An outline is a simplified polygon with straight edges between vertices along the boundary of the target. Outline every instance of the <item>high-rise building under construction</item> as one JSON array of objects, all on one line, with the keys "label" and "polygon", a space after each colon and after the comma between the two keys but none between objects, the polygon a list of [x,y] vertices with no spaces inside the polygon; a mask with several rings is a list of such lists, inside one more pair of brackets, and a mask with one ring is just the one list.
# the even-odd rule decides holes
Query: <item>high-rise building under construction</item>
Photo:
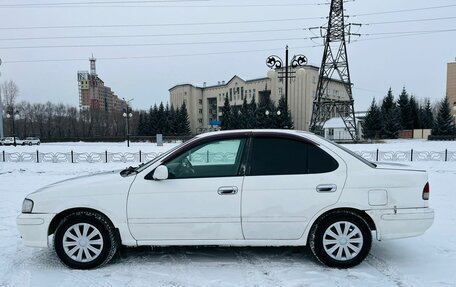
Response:
[{"label": "high-rise building under construction", "polygon": [[103,81],[98,76],[96,72],[96,59],[92,57],[90,59],[90,72],[86,71],[78,71],[79,104],[80,110],[89,110],[109,112],[120,111],[126,106],[126,102],[118,97],[112,90],[110,87],[106,86]]}]

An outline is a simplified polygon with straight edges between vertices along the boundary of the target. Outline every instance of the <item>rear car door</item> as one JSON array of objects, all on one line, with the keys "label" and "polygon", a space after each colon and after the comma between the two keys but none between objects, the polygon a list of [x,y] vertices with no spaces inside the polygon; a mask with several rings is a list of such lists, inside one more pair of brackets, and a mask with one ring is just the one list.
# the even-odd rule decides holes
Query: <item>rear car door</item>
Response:
[{"label": "rear car door", "polygon": [[300,137],[257,134],[253,137],[251,146],[248,166],[242,193],[242,228],[246,240],[291,240],[301,238],[310,219],[321,209],[337,202],[346,180],[346,166],[342,159],[328,149],[306,140]]}]

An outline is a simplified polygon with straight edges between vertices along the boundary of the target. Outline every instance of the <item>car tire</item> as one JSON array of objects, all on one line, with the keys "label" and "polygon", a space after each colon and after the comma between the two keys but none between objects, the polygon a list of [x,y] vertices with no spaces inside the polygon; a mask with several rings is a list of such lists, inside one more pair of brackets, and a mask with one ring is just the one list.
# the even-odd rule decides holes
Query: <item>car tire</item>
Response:
[{"label": "car tire", "polygon": [[107,218],[99,213],[87,211],[80,211],[69,215],[64,218],[57,227],[54,238],[54,247],[57,254],[61,261],[70,268],[79,269],[90,269],[102,266],[111,260],[117,250],[119,243],[115,235],[115,229]]},{"label": "car tire", "polygon": [[350,211],[338,211],[325,215],[314,224],[311,230],[309,240],[311,250],[314,256],[322,263],[330,267],[341,268],[349,268],[360,264],[368,254],[370,250],[372,242],[372,233],[367,223],[362,217],[355,213]]},{"label": "car tire", "polygon": [[31,146],[32,146],[32,142],[29,142],[28,145]]},{"label": "car tire", "polygon": [[37,145],[40,145],[40,142],[38,142]]}]

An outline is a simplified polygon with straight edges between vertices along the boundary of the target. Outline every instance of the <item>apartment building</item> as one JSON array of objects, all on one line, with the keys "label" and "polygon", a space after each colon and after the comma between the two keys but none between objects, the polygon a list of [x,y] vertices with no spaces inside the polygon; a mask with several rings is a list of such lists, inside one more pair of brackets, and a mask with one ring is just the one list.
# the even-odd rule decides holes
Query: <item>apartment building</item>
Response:
[{"label": "apartment building", "polygon": [[[285,92],[285,80],[280,78],[281,72],[270,70],[265,77],[245,80],[236,75],[226,82],[221,81],[214,85],[206,86],[208,85],[197,86],[190,84],[182,84],[176,85],[169,89],[171,104],[176,107],[180,107],[184,101],[187,106],[192,133],[195,134],[219,128],[216,123],[221,120],[222,115],[221,110],[224,104],[225,98],[227,96],[233,108],[240,108],[245,97],[249,103],[254,96],[256,102],[259,103],[261,95],[265,93],[270,94],[271,100],[277,104],[280,98]],[[291,69],[288,90],[288,104],[294,124],[294,128],[300,130],[308,130],[310,123],[312,111],[312,105],[317,86],[319,73],[319,67],[308,65],[297,69]],[[342,100],[349,100],[344,85],[338,81],[334,80],[330,82],[327,91],[327,98]]]},{"label": "apartment building", "polygon": [[452,114],[456,116],[456,62],[452,62],[447,64],[447,86],[446,93],[449,100],[450,106],[452,110]]},{"label": "apartment building", "polygon": [[118,97],[110,87],[104,85],[104,81],[99,78],[96,72],[96,59],[92,57],[90,59],[90,72],[86,71],[79,71],[77,75],[78,77],[79,101],[79,105],[80,109],[85,110],[89,109],[91,110],[109,112],[121,112],[126,106],[126,102]]}]

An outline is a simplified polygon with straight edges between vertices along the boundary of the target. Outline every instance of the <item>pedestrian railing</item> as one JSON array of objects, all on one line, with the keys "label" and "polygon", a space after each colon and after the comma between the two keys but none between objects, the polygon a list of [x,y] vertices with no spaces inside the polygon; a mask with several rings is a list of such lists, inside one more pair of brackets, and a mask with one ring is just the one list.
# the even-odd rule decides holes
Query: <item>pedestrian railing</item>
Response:
[{"label": "pedestrian railing", "polygon": [[110,152],[106,151],[102,152],[76,152],[72,151],[68,152],[42,152],[38,151],[34,152],[10,152],[2,151],[0,160],[3,162],[21,162],[52,163],[80,163],[84,162],[89,163],[123,163],[146,162],[153,159],[161,153],[151,152],[144,152],[140,151],[136,152]]},{"label": "pedestrian railing", "polygon": [[[136,163],[148,162],[156,157],[161,153],[153,152],[110,152],[106,151],[102,152],[76,152],[72,151],[66,152],[11,152],[1,151],[0,158],[0,162],[24,162],[47,163]],[[450,161],[456,161],[456,151],[442,150],[444,151],[422,151],[418,150],[394,151],[383,151],[378,149],[369,151],[354,151],[358,154],[369,161],[391,161],[395,162],[418,161],[439,161],[443,162]],[[210,154],[198,154],[193,157],[191,162],[225,162],[233,160],[234,155],[222,153],[218,154],[212,153]]]},{"label": "pedestrian railing", "polygon": [[370,161],[379,161],[377,162],[386,161],[403,161],[401,162],[410,161],[456,161],[456,151],[442,150],[444,151],[428,151],[412,150],[414,149],[403,151],[382,151],[378,149],[373,151],[354,151],[358,154],[364,158]]}]

